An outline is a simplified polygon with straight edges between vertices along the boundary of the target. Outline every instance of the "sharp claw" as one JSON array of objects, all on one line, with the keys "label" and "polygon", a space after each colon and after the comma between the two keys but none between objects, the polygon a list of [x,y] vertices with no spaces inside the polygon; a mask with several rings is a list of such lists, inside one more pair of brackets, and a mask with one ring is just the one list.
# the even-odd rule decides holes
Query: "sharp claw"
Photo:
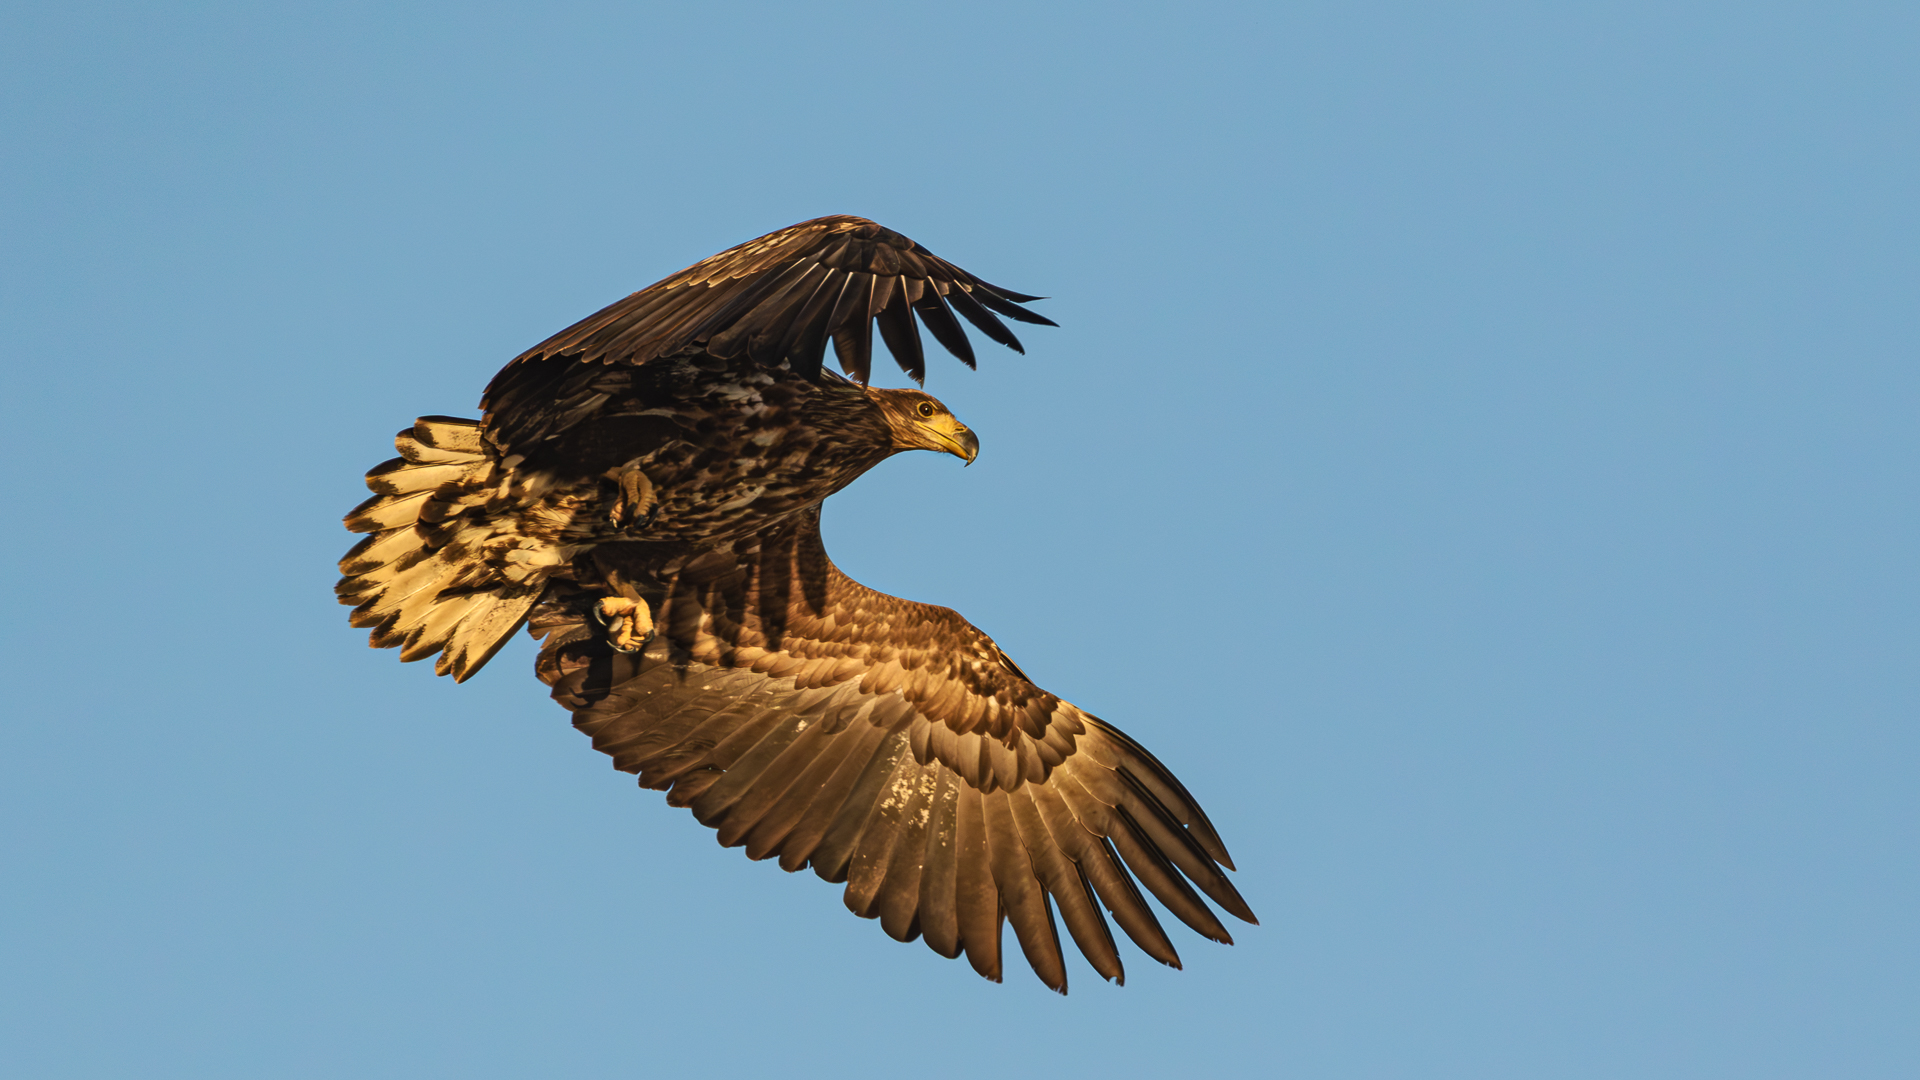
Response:
[{"label": "sharp claw", "polygon": [[[604,630],[603,639],[616,651],[628,654],[641,652],[654,635],[650,614],[643,603],[621,597],[603,597],[590,610],[591,619]],[[638,632],[638,625],[644,616],[647,624],[645,633]]]},{"label": "sharp claw", "polygon": [[608,516],[609,524],[618,531],[627,531],[638,528],[643,529],[650,525],[658,511],[659,505],[651,480],[638,467],[622,470],[608,470],[607,477],[615,482],[618,491]]}]

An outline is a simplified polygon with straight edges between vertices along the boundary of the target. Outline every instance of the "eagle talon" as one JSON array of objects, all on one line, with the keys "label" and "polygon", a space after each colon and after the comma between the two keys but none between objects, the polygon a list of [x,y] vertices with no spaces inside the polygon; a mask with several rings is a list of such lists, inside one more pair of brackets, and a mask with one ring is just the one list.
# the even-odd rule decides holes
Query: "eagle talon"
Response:
[{"label": "eagle talon", "polygon": [[618,493],[608,514],[609,523],[617,530],[626,531],[641,530],[650,527],[658,513],[659,505],[653,484],[643,471],[637,468],[629,468],[622,470],[609,470],[606,476],[617,484]]},{"label": "eagle talon", "polygon": [[610,647],[620,652],[631,654],[641,652],[653,636],[653,623],[650,610],[644,602],[615,596],[601,598],[592,609],[592,619],[606,631],[604,637]]}]

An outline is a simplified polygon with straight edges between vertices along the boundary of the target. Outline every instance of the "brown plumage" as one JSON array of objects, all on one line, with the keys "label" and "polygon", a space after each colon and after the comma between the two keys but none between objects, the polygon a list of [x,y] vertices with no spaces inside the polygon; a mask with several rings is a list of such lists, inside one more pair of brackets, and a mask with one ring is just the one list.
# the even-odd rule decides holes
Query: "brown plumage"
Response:
[{"label": "brown plumage", "polygon": [[[1118,981],[1124,973],[1103,910],[1151,957],[1178,967],[1174,948],[1134,882],[1206,938],[1231,940],[1203,896],[1246,922],[1255,919],[1222,870],[1233,865],[1205,813],[1165,767],[1120,732],[1036,686],[989,638],[952,611],[880,594],[846,577],[827,558],[818,532],[821,501],[894,452],[932,448],[971,461],[979,442],[945,407],[921,392],[866,387],[873,324],[910,375],[923,374],[915,311],[949,351],[974,362],[953,310],[1005,345],[1019,346],[993,314],[1046,323],[1017,304],[1036,299],[990,285],[863,218],[832,217],[804,223],[734,248],[614,304],[512,361],[488,387],[483,421],[425,417],[396,438],[402,456],[368,474],[375,495],[346,519],[349,529],[370,534],[341,563],[340,595],[377,646],[400,646],[407,661],[438,653],[437,671],[470,678],[522,623],[543,640],[537,671],[598,749],[749,854],[846,884],[846,905],[901,941],[923,936],[932,949],[999,980],[1001,922],[1010,920],[1022,952],[1047,986],[1066,991],[1055,912],[1098,973]],[[822,370],[820,360],[830,339],[854,381]]]},{"label": "brown plumage", "polygon": [[750,360],[769,367],[783,364],[806,379],[817,375],[829,339],[847,375],[863,385],[869,380],[874,325],[903,370],[919,383],[924,379],[924,356],[914,317],[917,312],[938,341],[971,368],[976,360],[955,311],[994,341],[1023,353],[1021,343],[994,313],[1025,323],[1056,325],[1018,305],[1038,298],[988,284],[897,233],[860,217],[828,216],[783,229],[724,251],[607,307],[521,354],[495,377],[483,399],[490,435],[499,445],[517,447],[549,436],[595,408],[594,370],[601,365],[640,365],[692,349],[709,358]]}]

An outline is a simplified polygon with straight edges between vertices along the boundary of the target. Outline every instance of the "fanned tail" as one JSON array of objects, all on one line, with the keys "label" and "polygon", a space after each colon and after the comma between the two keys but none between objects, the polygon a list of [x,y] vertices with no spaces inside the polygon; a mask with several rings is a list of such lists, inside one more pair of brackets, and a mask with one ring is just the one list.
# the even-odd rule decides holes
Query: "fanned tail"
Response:
[{"label": "fanned tail", "polygon": [[372,647],[400,647],[402,661],[414,661],[438,653],[435,672],[463,681],[483,667],[522,623],[544,589],[544,577],[515,581],[486,561],[487,541],[498,534],[498,524],[488,517],[487,504],[501,490],[498,453],[483,440],[478,421],[430,415],[394,438],[401,456],[373,468],[366,483],[375,494],[344,518],[348,530],[368,534],[338,564],[343,575],[335,590],[341,603],[354,606],[349,622],[356,627],[370,627]]}]

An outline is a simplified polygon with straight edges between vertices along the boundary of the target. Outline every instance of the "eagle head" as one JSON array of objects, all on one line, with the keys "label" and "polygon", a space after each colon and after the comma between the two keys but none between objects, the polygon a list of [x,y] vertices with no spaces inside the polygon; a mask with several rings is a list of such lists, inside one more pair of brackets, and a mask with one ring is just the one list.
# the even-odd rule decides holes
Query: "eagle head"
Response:
[{"label": "eagle head", "polygon": [[891,451],[922,449],[953,454],[969,464],[978,456],[979,444],[977,436],[936,399],[919,390],[868,388],[865,392],[880,410],[891,432]]}]

